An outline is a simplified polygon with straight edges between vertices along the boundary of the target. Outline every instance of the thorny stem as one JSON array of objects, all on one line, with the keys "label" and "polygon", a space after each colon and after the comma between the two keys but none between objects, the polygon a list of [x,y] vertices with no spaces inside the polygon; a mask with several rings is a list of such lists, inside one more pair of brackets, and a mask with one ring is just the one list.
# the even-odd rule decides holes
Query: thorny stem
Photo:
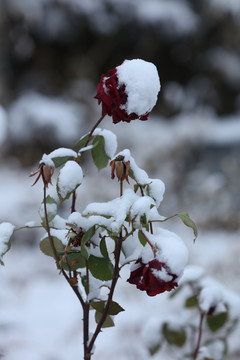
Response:
[{"label": "thorny stem", "polygon": [[197,342],[195,350],[193,356],[193,360],[196,360],[197,358],[197,357],[199,350],[201,342],[202,334],[202,330],[203,322],[205,315],[205,313],[201,312],[200,317],[199,329]]},{"label": "thorny stem", "polygon": [[[49,241],[56,263],[57,267],[59,266],[59,258],[55,248],[51,234],[50,229],[48,218],[47,210],[47,206],[46,197],[47,199],[46,189],[47,187],[45,183],[44,184],[44,210],[46,226],[48,235]],[[75,293],[79,300],[83,308],[84,305],[84,302],[78,290],[78,287],[73,285],[72,284],[68,276],[62,267],[61,266],[61,271],[67,281]]]}]

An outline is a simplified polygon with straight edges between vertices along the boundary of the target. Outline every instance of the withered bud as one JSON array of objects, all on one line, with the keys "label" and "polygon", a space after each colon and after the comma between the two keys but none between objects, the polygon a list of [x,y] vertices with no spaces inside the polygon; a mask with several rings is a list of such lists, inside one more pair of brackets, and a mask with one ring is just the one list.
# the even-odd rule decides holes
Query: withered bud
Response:
[{"label": "withered bud", "polygon": [[41,162],[39,165],[38,169],[33,174],[32,172],[29,176],[31,177],[36,175],[37,173],[38,175],[35,181],[32,186],[34,186],[38,181],[40,177],[42,177],[43,183],[47,188],[49,183],[52,184],[51,180],[54,172],[54,166],[50,165],[46,165],[45,163]]},{"label": "withered bud", "polygon": [[124,156],[120,155],[110,162],[111,170],[111,178],[114,179],[115,175],[115,173],[119,181],[123,181],[126,180],[129,184],[128,175],[130,167],[130,161],[124,161]]}]

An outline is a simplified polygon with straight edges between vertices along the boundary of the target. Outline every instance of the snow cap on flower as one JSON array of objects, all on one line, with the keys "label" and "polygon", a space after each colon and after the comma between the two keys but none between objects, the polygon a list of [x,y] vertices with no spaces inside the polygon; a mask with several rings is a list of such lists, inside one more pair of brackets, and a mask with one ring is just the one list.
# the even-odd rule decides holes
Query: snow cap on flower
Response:
[{"label": "snow cap on flower", "polygon": [[121,121],[129,122],[136,119],[147,120],[150,112],[155,105],[157,100],[158,94],[160,90],[160,81],[156,67],[153,63],[138,59],[131,60],[126,60],[120,65],[109,71],[110,76],[109,77],[102,75],[100,82],[97,87],[97,94],[94,98],[98,99],[98,104],[102,103],[102,116],[107,114],[113,118],[113,123],[117,123]]},{"label": "snow cap on flower", "polygon": [[137,260],[133,265],[131,269],[131,273],[128,282],[137,286],[137,288],[143,291],[146,291],[149,296],[153,296],[173,289],[178,286],[178,281],[182,274],[188,260],[188,250],[185,244],[180,237],[173,233],[164,229],[157,229],[157,235],[147,234],[147,238],[152,245],[146,244]]}]

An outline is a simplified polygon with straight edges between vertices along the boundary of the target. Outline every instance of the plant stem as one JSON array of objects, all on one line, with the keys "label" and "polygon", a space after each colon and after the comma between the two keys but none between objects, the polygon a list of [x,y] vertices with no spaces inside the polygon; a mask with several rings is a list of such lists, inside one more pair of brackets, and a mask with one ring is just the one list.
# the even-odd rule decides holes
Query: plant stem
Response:
[{"label": "plant stem", "polygon": [[[112,300],[114,291],[119,277],[119,263],[123,240],[122,231],[121,231],[117,240],[117,242],[115,250],[115,263],[112,281],[106,304],[100,320],[97,325],[94,333],[91,339],[87,348],[88,348],[88,357],[85,358],[85,360],[89,360],[91,357],[91,352],[96,339],[101,330],[102,327],[107,317]],[[123,181],[124,180],[120,179],[120,196],[124,195],[123,194]]]},{"label": "plant stem", "polygon": [[89,134],[89,135],[85,144],[84,145],[85,148],[88,144],[94,131],[101,122],[105,116],[106,115],[102,115],[93,127]]},{"label": "plant stem", "polygon": [[114,270],[113,277],[109,294],[108,293],[108,298],[101,318],[90,341],[89,344],[88,348],[88,352],[90,353],[92,349],[96,339],[98,335],[101,330],[103,324],[107,317],[110,306],[112,301],[113,295],[119,276],[119,263],[121,250],[123,238],[119,237],[116,247],[115,254],[115,265]]},{"label": "plant stem", "polygon": [[[45,183],[44,184],[44,200],[43,198],[44,204],[44,210],[46,226],[49,240],[50,245],[56,262],[56,266],[59,267],[59,258],[56,250],[54,244],[51,234],[50,229],[48,218],[47,209],[47,204],[46,200],[47,198],[46,189],[47,187]],[[72,284],[68,276],[63,268],[61,266],[61,271],[67,281],[75,293],[79,300],[83,308],[84,305],[84,302],[78,290],[78,287]]]},{"label": "plant stem", "polygon": [[[86,147],[91,139],[91,137],[94,131],[101,122],[105,116],[106,115],[102,115],[93,127],[88,136],[86,143],[85,142],[84,147]],[[75,207],[76,201],[76,191],[74,191],[72,195],[71,214],[72,213],[76,211]]]},{"label": "plant stem", "polygon": [[199,350],[201,342],[202,334],[202,330],[203,322],[205,315],[205,313],[201,312],[200,316],[199,329],[197,342],[195,350],[193,356],[193,360],[196,360],[197,358],[197,357]]}]

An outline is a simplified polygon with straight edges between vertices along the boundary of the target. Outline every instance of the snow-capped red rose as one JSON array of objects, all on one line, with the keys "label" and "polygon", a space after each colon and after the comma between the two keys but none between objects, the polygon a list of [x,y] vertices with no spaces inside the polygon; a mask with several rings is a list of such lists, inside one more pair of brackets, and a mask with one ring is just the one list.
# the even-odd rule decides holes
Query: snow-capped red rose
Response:
[{"label": "snow-capped red rose", "polygon": [[185,267],[188,261],[188,250],[182,239],[174,233],[164,229],[159,228],[155,230],[156,234],[143,233],[147,243],[142,250],[140,256],[132,266],[130,276],[127,281],[132,284],[136,285],[139,290],[146,291],[149,296],[153,296],[173,289],[178,286],[178,282],[183,273]]},{"label": "snow-capped red rose", "polygon": [[109,77],[102,75],[100,82],[97,87],[97,94],[95,97],[102,106],[102,115],[108,115],[113,117],[113,123],[117,123],[121,121],[129,122],[136,119],[143,120],[147,120],[150,112],[156,103],[158,94],[160,90],[160,82],[156,66],[150,62],[139,59],[134,59],[132,60],[126,60],[120,65],[109,71],[110,76]]},{"label": "snow-capped red rose", "polygon": [[136,261],[135,265],[136,269],[132,270],[129,278],[127,281],[132,284],[136,285],[139,290],[146,291],[149,296],[154,296],[158,294],[162,293],[166,291],[170,291],[179,285],[176,283],[177,275],[171,273],[168,267],[164,262],[160,262],[156,259],[151,260],[148,264],[144,264],[141,257]]}]

